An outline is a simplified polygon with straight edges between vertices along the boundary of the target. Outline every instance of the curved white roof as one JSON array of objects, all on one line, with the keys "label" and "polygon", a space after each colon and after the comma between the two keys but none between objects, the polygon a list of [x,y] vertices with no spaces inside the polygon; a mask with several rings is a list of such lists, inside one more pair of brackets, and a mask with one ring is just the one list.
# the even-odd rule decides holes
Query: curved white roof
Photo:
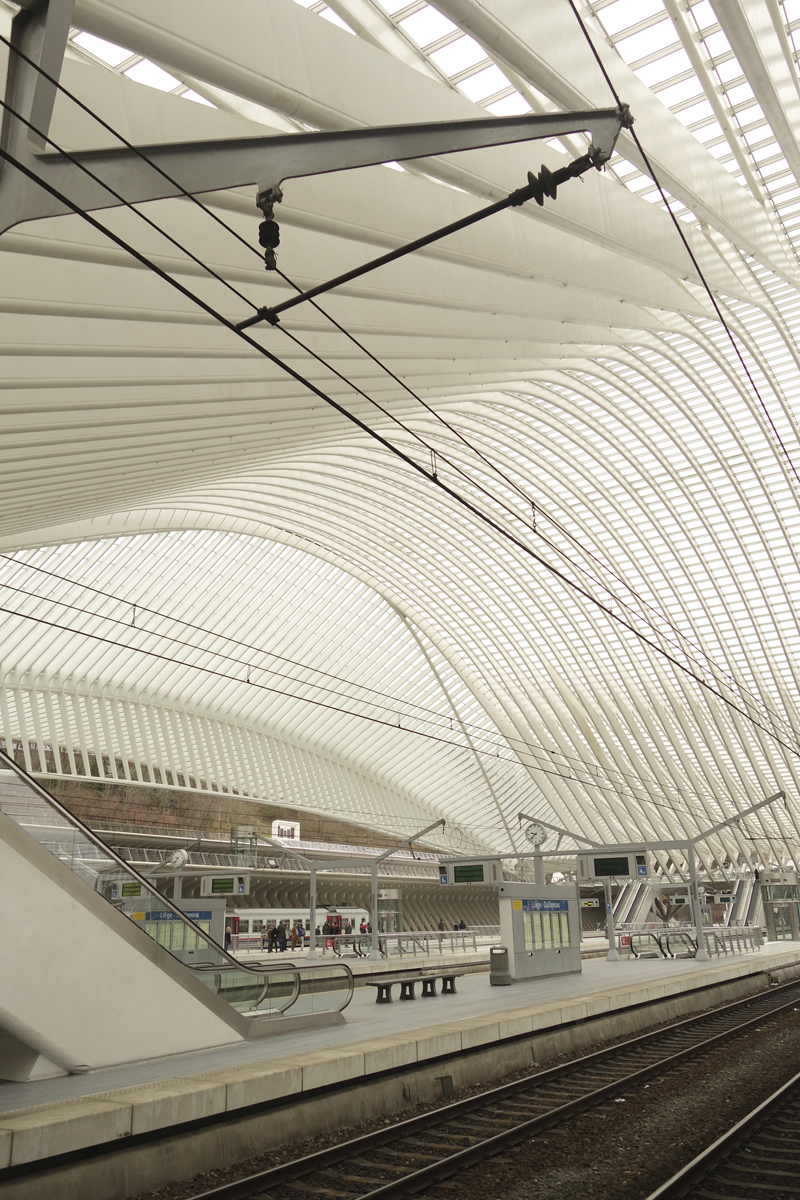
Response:
[{"label": "curved white roof", "polygon": [[[522,849],[520,809],[601,840],[694,834],[782,787],[788,799],[711,842],[707,863],[798,858],[798,470],[800,168],[797,0],[599,1],[579,8],[742,356],[738,357],[629,134],[606,170],[563,185],[556,200],[508,211],[287,313],[280,329],[257,325],[255,339],[472,504],[467,509],[74,215],[26,223],[0,236],[0,352],[3,356],[0,531],[3,647],[0,725],[33,769],[101,772],[135,781],[214,787],[326,811],[404,835],[444,815],[446,849]],[[331,1],[191,5],[138,0],[77,0],[64,84],[136,144],[525,112],[610,106],[610,92],[566,0]],[[505,195],[543,162],[555,170],[587,147],[576,137],[289,181],[279,208],[281,271],[307,287]],[[197,204],[175,199],[142,206],[152,221],[259,307],[288,298],[290,287]],[[244,302],[128,209],[101,214],[108,227],[234,322],[249,315]],[[247,190],[207,194],[202,202],[256,250],[259,215]],[[112,144],[111,136],[59,96],[52,129],[55,141],[78,149]]]}]

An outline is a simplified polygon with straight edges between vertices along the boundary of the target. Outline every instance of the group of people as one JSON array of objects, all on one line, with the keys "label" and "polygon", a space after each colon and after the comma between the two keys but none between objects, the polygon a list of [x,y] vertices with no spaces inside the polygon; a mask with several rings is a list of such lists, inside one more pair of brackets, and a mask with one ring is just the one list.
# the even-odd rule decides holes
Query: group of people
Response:
[{"label": "group of people", "polygon": [[306,933],[301,921],[296,921],[287,934],[287,926],[283,922],[267,927],[263,927],[261,933],[262,951],[264,948],[268,952],[285,952],[288,944],[291,950],[304,947]]},{"label": "group of people", "polygon": [[[287,945],[293,950],[304,948],[306,933],[301,921],[296,921],[289,932],[283,922],[261,929],[262,950],[279,953],[287,951]],[[341,932],[326,920],[321,927],[317,926],[314,933],[317,938],[334,936]],[[372,924],[362,918],[359,928],[360,935],[372,934]],[[224,945],[226,952],[232,943],[232,932],[230,927],[226,927]],[[354,932],[353,926],[348,920],[340,931],[344,934],[348,935]],[[462,931],[467,928],[463,919],[453,924],[453,931]],[[446,931],[444,920],[440,917],[437,929],[442,933]]]}]

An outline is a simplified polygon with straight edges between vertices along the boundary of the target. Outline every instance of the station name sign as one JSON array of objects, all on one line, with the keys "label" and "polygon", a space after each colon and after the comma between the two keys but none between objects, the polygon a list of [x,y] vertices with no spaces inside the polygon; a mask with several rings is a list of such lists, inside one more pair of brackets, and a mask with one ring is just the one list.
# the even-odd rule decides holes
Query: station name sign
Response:
[{"label": "station name sign", "polygon": [[521,907],[522,911],[535,912],[568,912],[568,900],[530,899],[523,899],[520,901],[513,901],[513,908]]}]

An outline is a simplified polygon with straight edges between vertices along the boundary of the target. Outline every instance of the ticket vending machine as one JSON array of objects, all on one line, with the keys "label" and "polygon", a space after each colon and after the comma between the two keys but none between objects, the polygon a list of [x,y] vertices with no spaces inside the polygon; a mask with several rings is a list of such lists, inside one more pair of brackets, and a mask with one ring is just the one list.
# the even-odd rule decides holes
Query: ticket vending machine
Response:
[{"label": "ticket vending machine", "polygon": [[580,942],[581,936],[580,901],[576,885],[501,883],[499,887],[500,929],[501,943],[509,949],[509,967],[512,978],[516,980],[581,972]]}]

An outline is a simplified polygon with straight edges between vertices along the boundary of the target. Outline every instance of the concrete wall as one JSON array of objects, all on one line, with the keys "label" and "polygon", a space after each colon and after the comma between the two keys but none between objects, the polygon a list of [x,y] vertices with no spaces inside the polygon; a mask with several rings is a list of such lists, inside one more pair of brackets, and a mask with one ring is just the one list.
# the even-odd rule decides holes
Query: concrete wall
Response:
[{"label": "concrete wall", "polygon": [[73,873],[6,816],[0,813],[0,943],[4,957],[0,977],[0,1078],[22,1080],[66,1073],[82,1065],[91,1068],[243,1041],[246,1022]]}]

